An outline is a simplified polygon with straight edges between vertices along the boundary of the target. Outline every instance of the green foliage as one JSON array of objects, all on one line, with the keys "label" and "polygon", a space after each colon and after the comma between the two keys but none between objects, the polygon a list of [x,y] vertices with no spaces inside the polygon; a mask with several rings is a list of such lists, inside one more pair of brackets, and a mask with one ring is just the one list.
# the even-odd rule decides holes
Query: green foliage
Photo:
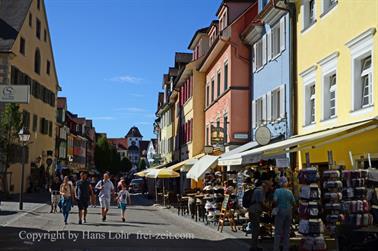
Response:
[{"label": "green foliage", "polygon": [[96,143],[95,152],[95,160],[96,168],[102,173],[106,171],[108,171],[113,174],[118,174],[121,170],[121,162],[120,157],[116,150],[113,146],[109,144],[108,140],[104,137],[100,137]]},{"label": "green foliage", "polygon": [[[22,115],[17,104],[12,103],[10,104],[6,104],[3,109],[0,113],[0,166],[4,167],[1,171],[5,174],[9,166],[9,161],[14,153],[13,150],[16,149],[14,145],[18,144],[18,133],[22,127]],[[5,191],[7,187],[6,180],[3,180]]]},{"label": "green foliage", "polygon": [[142,157],[139,161],[138,166],[138,171],[141,171],[146,169],[147,165],[146,160],[143,158]]},{"label": "green foliage", "polygon": [[132,164],[130,160],[126,157],[122,159],[121,162],[121,168],[122,172],[129,172],[131,170],[132,166]]}]

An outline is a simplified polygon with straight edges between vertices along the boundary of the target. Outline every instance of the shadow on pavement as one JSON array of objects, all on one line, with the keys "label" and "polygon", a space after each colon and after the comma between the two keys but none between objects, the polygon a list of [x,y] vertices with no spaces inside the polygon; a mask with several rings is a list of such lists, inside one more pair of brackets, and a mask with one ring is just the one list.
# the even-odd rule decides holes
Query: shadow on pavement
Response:
[{"label": "shadow on pavement", "polygon": [[0,216],[5,216],[10,215],[17,214],[17,211],[0,211]]},{"label": "shadow on pavement", "polygon": [[216,251],[225,250],[236,250],[241,251],[249,249],[247,245],[242,245],[237,239],[227,239],[216,241],[201,239],[201,236],[196,236],[192,233],[171,233],[164,231],[158,234],[151,233],[150,231],[140,230],[133,232],[120,232],[122,233],[111,232],[66,231],[52,232],[43,231],[39,229],[7,227],[0,227],[0,244],[1,250],[84,250],[88,251],[103,250],[155,250],[212,250]]}]

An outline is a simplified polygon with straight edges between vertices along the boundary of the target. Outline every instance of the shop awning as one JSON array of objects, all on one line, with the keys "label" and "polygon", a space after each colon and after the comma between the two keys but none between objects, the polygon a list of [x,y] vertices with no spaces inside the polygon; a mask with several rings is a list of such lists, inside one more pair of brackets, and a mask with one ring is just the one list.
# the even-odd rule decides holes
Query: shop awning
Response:
[{"label": "shop awning", "polygon": [[224,153],[220,156],[220,161],[223,158],[225,158],[232,155],[244,152],[251,149],[256,147],[259,146],[257,142],[255,141],[251,141],[232,150]]},{"label": "shop awning", "polygon": [[217,165],[217,161],[219,157],[220,156],[205,155],[205,156],[198,160],[189,171],[186,176],[188,179],[192,179],[196,181],[206,173],[209,169],[213,168]]},{"label": "shop awning", "polygon": [[166,168],[170,170],[176,171],[180,170],[181,167],[186,166],[191,166],[195,164],[198,160],[199,159],[205,155],[206,154],[200,154],[195,156],[190,159],[185,160],[173,165],[169,167]]},{"label": "shop awning", "polygon": [[222,158],[217,164],[222,166],[229,165],[240,165],[259,162],[263,155],[271,155],[283,153],[292,151],[295,146],[297,148],[293,151],[297,151],[304,147],[308,146],[308,144],[322,140],[328,140],[332,138],[336,138],[341,136],[344,134],[352,133],[358,129],[362,128],[362,132],[367,130],[365,129],[372,129],[377,128],[376,120],[372,120],[368,121],[362,122],[330,129],[305,135],[301,135],[292,137],[288,139],[267,145],[255,148],[247,151]]}]

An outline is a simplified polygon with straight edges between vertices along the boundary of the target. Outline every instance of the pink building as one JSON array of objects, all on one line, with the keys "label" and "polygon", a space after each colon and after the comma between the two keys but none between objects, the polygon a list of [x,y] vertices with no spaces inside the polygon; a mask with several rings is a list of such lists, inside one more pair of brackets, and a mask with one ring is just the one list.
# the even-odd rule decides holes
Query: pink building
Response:
[{"label": "pink building", "polygon": [[218,20],[212,22],[209,28],[208,35],[209,50],[198,69],[206,74],[205,97],[205,145],[210,146],[219,146],[222,151],[225,144],[226,151],[231,149],[250,140],[251,116],[249,107],[251,86],[251,66],[249,57],[250,51],[248,47],[240,40],[240,34],[254,18],[257,14],[257,2],[234,0],[224,0],[216,13]]}]

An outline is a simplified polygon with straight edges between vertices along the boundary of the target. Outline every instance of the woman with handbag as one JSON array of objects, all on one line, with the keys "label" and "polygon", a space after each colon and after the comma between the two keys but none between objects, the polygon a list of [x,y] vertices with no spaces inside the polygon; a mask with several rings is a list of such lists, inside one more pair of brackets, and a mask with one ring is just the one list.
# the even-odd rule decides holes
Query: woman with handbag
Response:
[{"label": "woman with handbag", "polygon": [[73,204],[74,193],[74,189],[72,185],[69,183],[69,179],[68,176],[65,176],[63,182],[60,187],[60,191],[61,199],[59,203],[60,208],[61,207],[64,218],[64,221],[67,226],[67,222],[69,214],[69,213]]},{"label": "woman with handbag", "polygon": [[273,196],[273,200],[276,206],[273,210],[272,214],[275,216],[275,220],[274,224],[275,226],[274,241],[274,251],[280,250],[281,239],[282,241],[283,251],[288,251],[290,247],[289,241],[290,233],[290,228],[292,221],[292,210],[295,203],[295,199],[292,192],[288,188],[288,181],[285,176],[281,176],[279,180],[280,188],[276,189]]}]

